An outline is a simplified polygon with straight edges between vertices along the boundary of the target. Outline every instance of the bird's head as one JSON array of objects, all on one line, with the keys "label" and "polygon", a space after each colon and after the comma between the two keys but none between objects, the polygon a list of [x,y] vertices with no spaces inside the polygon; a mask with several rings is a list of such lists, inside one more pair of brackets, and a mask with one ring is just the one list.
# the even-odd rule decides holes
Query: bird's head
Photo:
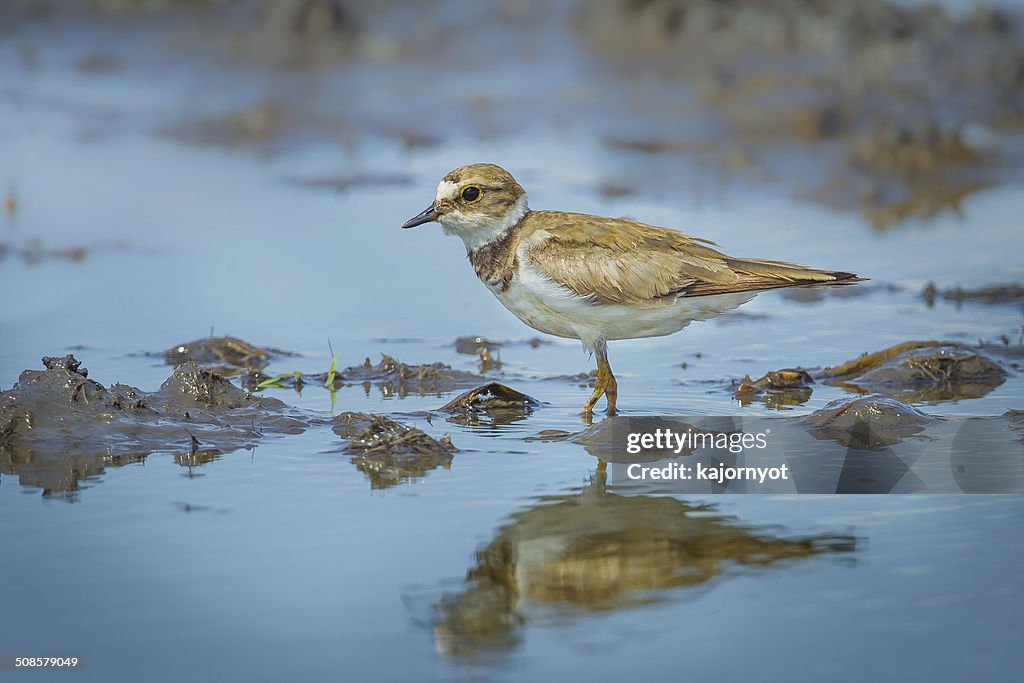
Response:
[{"label": "bird's head", "polygon": [[410,228],[434,221],[439,222],[446,233],[460,236],[470,251],[495,239],[517,223],[528,211],[526,193],[509,172],[496,165],[490,164],[473,164],[456,169],[447,174],[438,185],[434,201],[428,208],[405,223],[402,228]]}]

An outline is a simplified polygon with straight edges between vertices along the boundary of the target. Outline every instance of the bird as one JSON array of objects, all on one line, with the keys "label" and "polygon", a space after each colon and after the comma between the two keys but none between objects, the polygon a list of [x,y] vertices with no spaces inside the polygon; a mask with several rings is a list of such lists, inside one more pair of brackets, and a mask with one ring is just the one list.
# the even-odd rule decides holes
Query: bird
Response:
[{"label": "bird", "polygon": [[496,164],[480,163],[455,168],[440,180],[432,204],[401,226],[406,229],[437,221],[445,234],[461,237],[474,272],[499,301],[529,327],[550,335],[577,340],[598,360],[595,388],[580,412],[587,420],[603,395],[608,416],[617,414],[618,384],[608,360],[608,341],[672,335],[694,321],[707,320],[750,301],[760,291],[785,287],[852,284],[864,280],[854,273],[813,268],[784,261],[731,257],[717,250],[713,241],[623,218],[529,208],[526,191],[509,172]]}]

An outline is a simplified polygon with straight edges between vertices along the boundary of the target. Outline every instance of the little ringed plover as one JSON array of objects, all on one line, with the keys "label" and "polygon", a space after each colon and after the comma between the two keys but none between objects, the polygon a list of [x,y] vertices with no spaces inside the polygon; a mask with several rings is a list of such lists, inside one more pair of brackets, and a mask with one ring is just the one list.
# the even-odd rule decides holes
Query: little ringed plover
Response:
[{"label": "little ringed plover", "polygon": [[749,301],[760,291],[793,286],[849,284],[863,280],[852,273],[817,269],[782,261],[730,257],[714,249],[711,241],[630,220],[556,211],[530,211],[525,191],[505,169],[491,164],[473,164],[450,171],[439,183],[433,204],[401,226],[408,229],[436,220],[445,232],[462,238],[475,273],[501,303],[526,324],[544,333],[580,340],[586,350],[597,356],[598,372],[595,389],[581,411],[588,418],[601,395],[606,397],[609,416],[616,410],[617,384],[608,361],[607,341],[674,334],[693,321],[709,319]]}]

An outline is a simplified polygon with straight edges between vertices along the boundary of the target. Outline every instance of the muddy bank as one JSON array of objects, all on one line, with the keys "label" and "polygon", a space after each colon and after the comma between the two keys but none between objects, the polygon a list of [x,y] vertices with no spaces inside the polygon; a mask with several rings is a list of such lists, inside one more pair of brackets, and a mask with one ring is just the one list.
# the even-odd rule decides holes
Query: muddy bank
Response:
[{"label": "muddy bank", "polygon": [[[233,385],[218,368],[201,368],[191,358],[179,364],[155,393],[122,384],[106,387],[88,377],[88,371],[71,355],[60,358],[44,358],[45,371],[26,370],[12,389],[0,393],[0,472],[18,475],[22,485],[41,487],[46,495],[73,495],[85,481],[111,467],[142,461],[153,452],[172,452],[176,463],[191,470],[238,449],[250,449],[271,435],[296,435],[313,426],[328,425],[345,440],[343,451],[353,455],[353,464],[369,478],[372,488],[385,488],[421,478],[430,470],[450,467],[455,449],[448,437],[436,440],[420,430],[379,415],[345,412],[332,419],[298,410],[274,398],[256,397]],[[215,344],[216,354],[194,356],[217,363],[229,357],[243,364],[261,357],[251,346],[232,339],[227,345]],[[490,401],[466,401],[466,411],[479,410],[486,419]],[[168,357],[183,358],[176,352],[186,346],[194,352],[208,347],[204,344],[175,346]],[[224,347],[233,352],[245,349],[241,355],[222,354]]]},{"label": "muddy bank", "polygon": [[0,393],[0,472],[18,475],[23,485],[41,487],[46,495],[74,492],[86,478],[103,472],[104,468],[140,461],[153,452],[173,452],[182,458],[182,464],[194,465],[213,456],[252,447],[271,434],[299,434],[316,421],[274,398],[255,398],[217,374],[188,362],[178,366],[155,393],[119,383],[107,387],[90,378],[79,360],[70,355],[43,358],[44,370],[25,370],[14,387]]}]

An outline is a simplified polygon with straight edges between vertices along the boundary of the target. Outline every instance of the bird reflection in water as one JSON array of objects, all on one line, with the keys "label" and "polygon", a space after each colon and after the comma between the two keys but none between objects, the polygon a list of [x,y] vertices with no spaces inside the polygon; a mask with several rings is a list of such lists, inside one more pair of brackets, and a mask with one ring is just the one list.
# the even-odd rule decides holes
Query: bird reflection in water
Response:
[{"label": "bird reflection in water", "polygon": [[825,555],[853,556],[859,540],[852,535],[832,534],[784,537],[777,526],[768,531],[744,527],[736,519],[717,513],[713,507],[689,504],[671,497],[627,496],[607,492],[604,467],[600,467],[592,482],[574,494],[547,498],[534,507],[515,513],[508,524],[499,528],[493,540],[476,554],[476,562],[467,575],[464,590],[443,596],[434,609],[433,628],[438,651],[446,655],[460,657],[501,653],[515,648],[521,637],[521,626],[541,609],[576,616],[665,601],[671,597],[670,589],[694,589],[737,568],[762,570],[783,568],[797,561]]}]

